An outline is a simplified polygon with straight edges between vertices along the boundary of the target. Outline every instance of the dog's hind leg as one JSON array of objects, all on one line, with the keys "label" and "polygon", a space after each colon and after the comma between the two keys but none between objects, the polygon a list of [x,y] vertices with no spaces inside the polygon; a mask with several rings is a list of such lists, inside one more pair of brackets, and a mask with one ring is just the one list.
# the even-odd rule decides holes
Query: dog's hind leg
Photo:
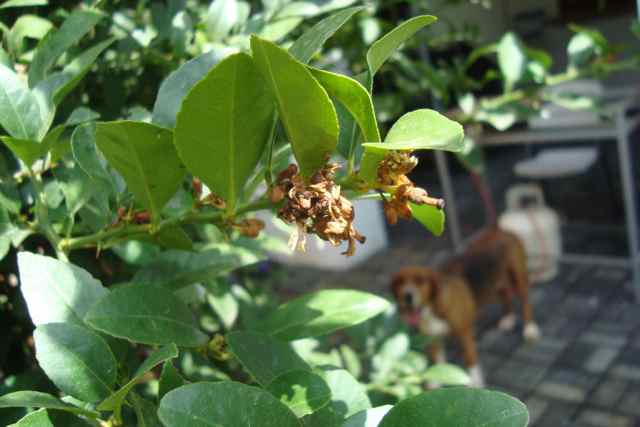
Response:
[{"label": "dog's hind leg", "polygon": [[540,330],[533,317],[532,307],[529,300],[528,278],[525,271],[516,271],[512,270],[510,271],[515,288],[521,298],[523,322],[524,322],[524,328],[523,335],[526,340],[531,341],[539,340],[541,334]]},{"label": "dog's hind leg", "polygon": [[503,331],[508,332],[513,330],[516,324],[516,318],[515,314],[513,310],[513,301],[512,290],[509,288],[500,289],[499,293],[503,306],[503,315],[499,321],[498,328]]},{"label": "dog's hind leg", "polygon": [[483,372],[478,360],[475,338],[475,334],[473,328],[467,329],[469,330],[462,331],[458,337],[462,348],[464,362],[468,370],[469,375],[471,379],[471,383],[470,384],[472,387],[483,388],[485,384]]}]

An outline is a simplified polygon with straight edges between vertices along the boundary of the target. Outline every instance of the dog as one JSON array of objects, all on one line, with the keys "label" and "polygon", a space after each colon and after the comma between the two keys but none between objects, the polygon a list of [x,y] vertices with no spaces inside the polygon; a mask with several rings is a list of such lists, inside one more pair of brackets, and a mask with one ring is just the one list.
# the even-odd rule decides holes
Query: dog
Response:
[{"label": "dog", "polygon": [[[462,347],[464,363],[471,377],[471,386],[484,387],[483,373],[479,364],[475,336],[475,324],[479,309],[486,304],[501,302],[504,308],[504,314],[497,325],[501,330],[510,331],[516,326],[516,317],[513,310],[513,297],[517,295],[521,299],[524,327],[523,334],[526,340],[532,341],[540,338],[540,331],[533,318],[532,308],[528,298],[529,285],[526,254],[523,244],[513,233],[494,228],[484,232],[472,242],[464,253],[448,261],[438,270],[425,267],[405,267],[392,277],[391,288],[401,316],[407,323],[426,335],[442,338],[448,336],[454,336]],[[447,362],[441,338],[431,344],[428,352],[433,362],[438,363]]]}]

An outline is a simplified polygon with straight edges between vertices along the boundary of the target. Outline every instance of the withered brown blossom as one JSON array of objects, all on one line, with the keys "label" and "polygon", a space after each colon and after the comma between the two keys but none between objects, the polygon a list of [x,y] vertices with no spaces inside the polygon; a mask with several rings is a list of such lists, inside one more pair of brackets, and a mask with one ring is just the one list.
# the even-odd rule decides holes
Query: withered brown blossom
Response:
[{"label": "withered brown blossom", "polygon": [[418,161],[416,157],[412,155],[411,151],[400,151],[394,150],[388,152],[384,160],[379,164],[377,181],[381,188],[394,190],[391,199],[385,199],[383,204],[384,212],[388,222],[392,225],[396,224],[399,218],[408,219],[412,219],[412,213],[409,206],[409,202],[420,205],[425,204],[437,207],[440,209],[444,209],[444,200],[429,197],[427,191],[422,188],[416,186],[407,176],[417,165]]},{"label": "withered brown blossom", "polygon": [[336,164],[329,164],[313,175],[308,182],[298,173],[297,165],[291,164],[279,174],[275,185],[271,190],[270,194],[272,202],[278,202],[284,199],[284,205],[278,212],[278,216],[287,223],[296,225],[296,230],[292,233],[289,243],[290,247],[305,251],[306,234],[315,234],[322,239],[329,242],[334,246],[339,246],[343,241],[348,241],[348,248],[343,254],[351,256],[355,253],[356,241],[364,244],[365,238],[354,228],[353,223],[355,215],[352,203],[341,194],[340,186],[335,184],[335,171],[340,167]]},{"label": "withered brown blossom", "polygon": [[246,219],[233,225],[239,230],[241,235],[251,238],[257,238],[262,230],[266,227],[263,221],[255,218]]}]

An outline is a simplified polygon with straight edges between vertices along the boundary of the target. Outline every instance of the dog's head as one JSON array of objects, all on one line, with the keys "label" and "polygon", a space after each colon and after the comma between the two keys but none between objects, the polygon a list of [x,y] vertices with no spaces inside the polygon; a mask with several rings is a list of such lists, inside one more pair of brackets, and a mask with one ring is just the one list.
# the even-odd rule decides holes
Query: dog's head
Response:
[{"label": "dog's head", "polygon": [[420,324],[421,312],[424,307],[428,307],[433,311],[435,311],[441,287],[441,274],[432,269],[420,267],[409,267],[401,269],[392,279],[391,286],[401,317],[411,326],[416,327]]}]

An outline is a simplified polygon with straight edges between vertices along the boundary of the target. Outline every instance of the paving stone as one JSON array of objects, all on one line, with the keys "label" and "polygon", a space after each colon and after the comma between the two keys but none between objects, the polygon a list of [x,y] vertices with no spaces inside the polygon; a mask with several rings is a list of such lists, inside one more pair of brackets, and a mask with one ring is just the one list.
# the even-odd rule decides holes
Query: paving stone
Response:
[{"label": "paving stone", "polygon": [[524,391],[530,391],[537,386],[544,377],[547,371],[547,366],[522,362],[514,359],[508,361],[492,375],[491,381],[497,384],[506,387],[512,387]]},{"label": "paving stone", "polygon": [[614,408],[621,399],[628,385],[628,382],[624,380],[613,378],[607,378],[601,384],[600,383],[588,399],[593,404],[605,408]]},{"label": "paving stone", "polygon": [[640,367],[636,365],[633,365],[621,363],[615,363],[610,371],[610,375],[618,378],[627,380],[640,381]]},{"label": "paving stone", "polygon": [[550,398],[571,402],[580,402],[584,401],[587,394],[594,385],[597,379],[591,375],[576,370],[558,369],[551,372],[547,378],[538,386],[537,391],[538,393]]},{"label": "paving stone", "polygon": [[607,369],[617,356],[619,352],[619,348],[613,348],[601,347],[591,354],[589,358],[585,362],[583,366],[586,371],[593,373],[604,373]]},{"label": "paving stone", "polygon": [[624,346],[627,342],[627,336],[620,334],[615,334],[607,333],[600,331],[590,329],[579,335],[579,340],[599,346],[620,347]]},{"label": "paving stone", "polygon": [[529,412],[530,418],[530,425],[534,425],[540,418],[544,413],[551,403],[547,400],[539,396],[532,396],[527,399],[524,402]]},{"label": "paving stone", "polygon": [[572,421],[574,416],[577,411],[578,406],[574,404],[559,402],[551,402],[542,415],[534,425],[536,427],[561,427],[572,426],[573,422]]},{"label": "paving stone", "polygon": [[606,301],[597,297],[580,295],[569,295],[562,303],[562,311],[565,316],[572,318],[594,318]]},{"label": "paving stone", "polygon": [[537,342],[526,343],[517,349],[514,354],[514,358],[528,362],[547,365],[553,362],[567,346],[567,341],[544,335]]},{"label": "paving stone", "polygon": [[607,281],[609,285],[616,282],[621,282],[625,280],[628,276],[628,270],[621,268],[610,268],[602,267],[595,270],[594,277],[599,279],[603,279]]},{"label": "paving stone", "polygon": [[640,390],[628,390],[625,394],[623,398],[618,406],[619,411],[626,414],[635,416],[640,418]]},{"label": "paving stone", "polygon": [[574,339],[582,333],[591,322],[591,320],[587,318],[573,318],[557,315],[541,324],[542,334],[569,341]]},{"label": "paving stone", "polygon": [[634,419],[630,417],[594,409],[585,409],[580,412],[577,417],[577,423],[587,426],[600,427],[633,427],[634,423]]},{"label": "paving stone", "polygon": [[591,358],[599,348],[596,344],[578,341],[568,347],[568,348],[561,356],[558,361],[559,364],[566,367],[575,368],[579,368],[585,365]]}]

